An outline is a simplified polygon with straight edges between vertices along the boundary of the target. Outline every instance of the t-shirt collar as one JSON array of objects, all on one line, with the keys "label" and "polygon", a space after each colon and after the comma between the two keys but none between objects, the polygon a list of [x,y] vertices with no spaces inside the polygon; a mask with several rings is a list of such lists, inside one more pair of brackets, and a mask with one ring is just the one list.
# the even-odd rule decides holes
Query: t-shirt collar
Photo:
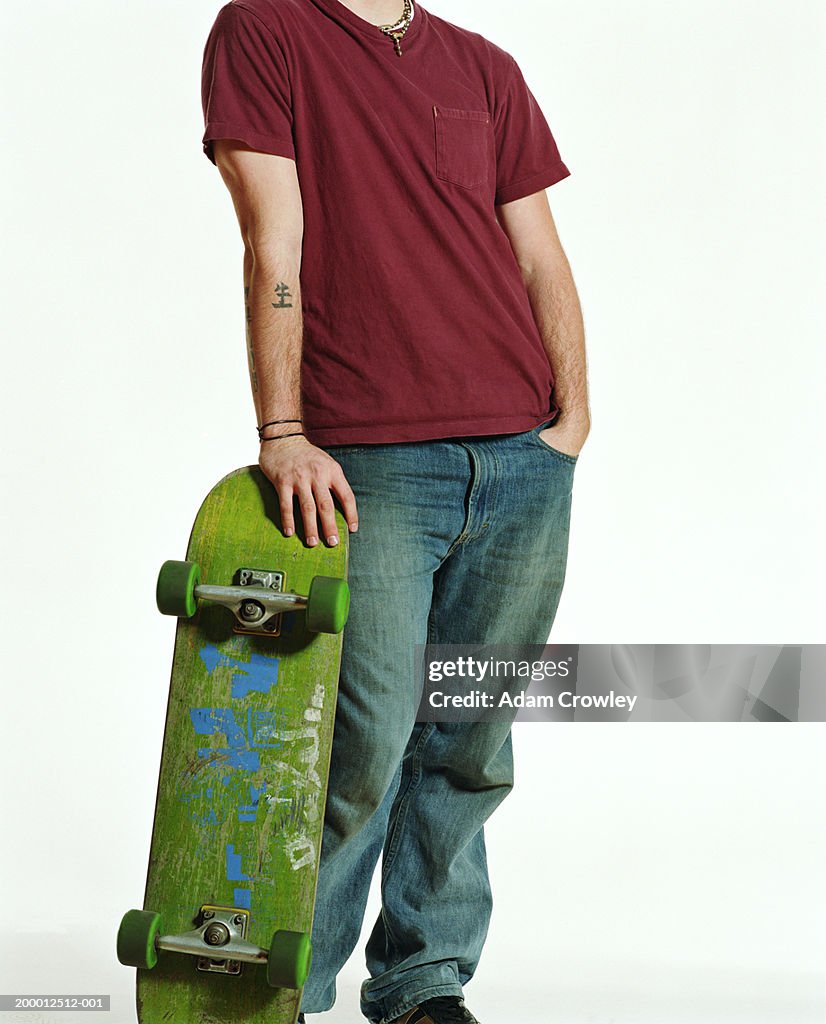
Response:
[{"label": "t-shirt collar", "polygon": [[[376,42],[389,47],[391,55],[395,55],[393,48],[393,40],[388,36],[376,25],[372,24],[352,11],[338,0],[310,0],[317,6],[324,9],[336,20],[342,24],[356,29]],[[410,24],[401,41],[402,51],[416,37],[424,21],[424,12],[417,0],[413,0],[414,14]]]}]

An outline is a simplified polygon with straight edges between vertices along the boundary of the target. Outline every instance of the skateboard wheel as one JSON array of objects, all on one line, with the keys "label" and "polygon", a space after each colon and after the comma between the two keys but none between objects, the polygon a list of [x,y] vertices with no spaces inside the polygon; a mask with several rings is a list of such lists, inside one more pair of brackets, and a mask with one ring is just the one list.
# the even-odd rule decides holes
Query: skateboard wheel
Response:
[{"label": "skateboard wheel", "polygon": [[306,624],[310,631],[336,634],[341,632],[347,620],[349,610],[350,594],[347,582],[342,579],[317,576],[312,580],[308,597],[306,613]]},{"label": "skateboard wheel", "polygon": [[156,913],[132,909],[123,916],[117,937],[117,957],[122,964],[138,968],[151,969],[157,964],[158,957],[155,943],[161,929],[161,915]]},{"label": "skateboard wheel", "polygon": [[302,988],[309,973],[312,956],[312,947],[308,933],[279,930],[274,933],[267,962],[267,980],[270,987],[298,989]]},{"label": "skateboard wheel", "polygon": [[200,567],[195,563],[183,561],[168,560],[164,562],[159,573],[156,589],[156,598],[158,609],[162,614],[185,618],[193,618],[197,609],[197,599],[195,595],[195,587],[200,581]]}]

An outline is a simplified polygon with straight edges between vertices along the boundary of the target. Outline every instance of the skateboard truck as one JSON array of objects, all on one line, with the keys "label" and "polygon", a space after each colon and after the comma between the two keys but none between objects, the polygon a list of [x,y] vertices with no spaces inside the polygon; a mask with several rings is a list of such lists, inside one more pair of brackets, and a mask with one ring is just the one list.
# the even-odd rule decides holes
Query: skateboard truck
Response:
[{"label": "skateboard truck", "polygon": [[194,617],[201,603],[218,604],[231,610],[236,619],[235,632],[275,635],[280,634],[280,615],[285,612],[304,612],[307,629],[312,632],[339,633],[343,629],[349,610],[349,589],[346,580],[330,577],[314,576],[307,596],[283,591],[284,573],[280,571],[240,568],[235,575],[238,584],[230,585],[202,583],[200,569],[196,563],[170,560],[163,564],[159,574],[156,591],[157,606],[162,613],[188,619]]},{"label": "skateboard truck", "polygon": [[246,940],[249,918],[249,911],[213,906],[202,906],[199,915],[200,924],[194,929],[179,935],[162,935],[156,939],[156,948],[196,956],[198,970],[228,974],[240,974],[242,963],[266,963],[268,951],[251,943]]},{"label": "skateboard truck", "polygon": [[245,909],[203,905],[198,912],[196,928],[180,934],[161,935],[162,920],[160,915],[149,911],[130,910],[123,917],[117,937],[118,958],[122,964],[150,970],[157,964],[160,950],[195,957],[197,970],[239,976],[243,963],[266,965],[267,983],[276,988],[302,988],[311,964],[311,939],[306,933],[283,930],[274,932],[269,950],[247,941],[250,912]]},{"label": "skateboard truck", "polygon": [[214,586],[197,583],[194,589],[195,600],[206,601],[229,608],[236,617],[235,631],[246,633],[267,633],[280,636],[281,628],[281,614],[285,611],[301,611],[307,608],[307,598],[294,594],[283,592],[284,574],[280,572],[242,568],[236,575],[239,584],[232,586]]}]

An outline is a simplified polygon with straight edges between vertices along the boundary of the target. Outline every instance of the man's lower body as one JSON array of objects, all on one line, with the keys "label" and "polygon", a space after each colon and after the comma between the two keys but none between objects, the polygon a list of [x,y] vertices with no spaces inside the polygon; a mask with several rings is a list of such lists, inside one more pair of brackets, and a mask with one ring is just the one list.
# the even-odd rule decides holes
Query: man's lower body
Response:
[{"label": "man's lower body", "polygon": [[358,942],[373,872],[381,856],[382,909],[366,947],[369,979],[362,985],[361,1010],[374,1024],[387,1024],[428,998],[462,995],[462,986],[473,976],[487,932],[492,902],[487,870],[483,824],[513,786],[510,722],[416,723],[420,686],[414,672],[415,644],[546,643],[565,576],[574,459],[543,444],[536,431],[497,438],[392,445],[335,447],[328,450],[341,463],[358,501],[360,526],[350,543],[351,613],[346,629],[313,934],[313,963],[301,1006],[305,1013],[323,1012],[335,1002],[335,978]]}]

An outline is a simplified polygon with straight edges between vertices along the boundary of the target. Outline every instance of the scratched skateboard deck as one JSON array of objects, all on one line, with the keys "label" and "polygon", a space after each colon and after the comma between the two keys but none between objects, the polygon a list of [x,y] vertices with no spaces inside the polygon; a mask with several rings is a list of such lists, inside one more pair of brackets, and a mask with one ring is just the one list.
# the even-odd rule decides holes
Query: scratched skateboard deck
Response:
[{"label": "scratched skateboard deck", "polygon": [[[178,620],[144,908],[127,914],[118,937],[118,958],[137,967],[137,1007],[140,1024],[247,1022],[253,1024],[295,1024],[307,967],[341,652],[341,621],[336,632],[318,631],[308,609],[289,610],[268,620],[266,630],[253,635],[235,632],[240,623],[233,608],[198,597],[195,616]],[[346,594],[347,528],[338,514],[340,545],[307,548],[301,536],[283,537],[275,490],[256,466],[230,473],[207,495],[194,524],[185,562],[200,566],[200,584],[238,589],[244,579],[254,588],[307,596],[319,576]],[[247,601],[243,615],[259,614]],[[281,958],[272,980],[269,963]],[[277,932],[284,941],[271,945]]]}]

